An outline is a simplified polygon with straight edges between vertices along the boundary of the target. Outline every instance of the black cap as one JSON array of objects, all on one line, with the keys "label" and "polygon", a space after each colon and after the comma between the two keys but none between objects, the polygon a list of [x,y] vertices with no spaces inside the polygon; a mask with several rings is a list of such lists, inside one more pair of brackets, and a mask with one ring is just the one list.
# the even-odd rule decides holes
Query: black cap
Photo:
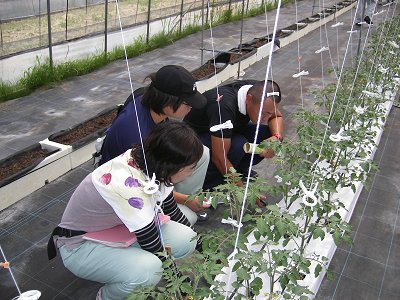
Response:
[{"label": "black cap", "polygon": [[155,75],[155,78],[153,83],[156,88],[162,92],[175,96],[179,98],[185,102],[193,108],[197,109],[201,108],[205,106],[207,102],[206,98],[200,93],[197,90],[196,81],[190,72],[184,68],[180,66],[174,65],[168,65],[159,69]]}]

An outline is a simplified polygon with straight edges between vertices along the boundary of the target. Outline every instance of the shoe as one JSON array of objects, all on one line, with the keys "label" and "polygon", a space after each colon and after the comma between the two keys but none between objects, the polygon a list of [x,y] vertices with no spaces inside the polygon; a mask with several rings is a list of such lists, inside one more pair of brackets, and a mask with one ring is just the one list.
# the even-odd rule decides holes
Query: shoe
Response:
[{"label": "shoe", "polygon": [[257,174],[259,173],[257,172],[256,171],[252,169],[250,173],[250,176],[254,178],[256,178],[260,175]]},{"label": "shoe", "polygon": [[209,219],[209,216],[207,212],[201,212],[197,213],[197,222],[201,222],[205,221]]},{"label": "shoe", "polygon": [[364,19],[365,22],[369,25],[373,25],[373,23],[369,16],[366,16]]},{"label": "shoe", "polygon": [[101,287],[98,291],[97,295],[96,296],[96,300],[102,300],[101,293],[103,292],[101,292],[103,287]]}]

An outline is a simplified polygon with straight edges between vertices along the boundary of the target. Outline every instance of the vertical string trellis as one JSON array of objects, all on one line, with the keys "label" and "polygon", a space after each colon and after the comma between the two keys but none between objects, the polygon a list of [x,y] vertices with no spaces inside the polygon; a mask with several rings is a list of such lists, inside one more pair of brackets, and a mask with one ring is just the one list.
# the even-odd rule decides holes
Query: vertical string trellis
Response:
[{"label": "vertical string trellis", "polygon": [[[353,245],[351,245],[348,253],[346,257],[344,265],[347,265],[350,255],[351,251],[352,251]],[[338,281],[335,286],[332,298],[334,298],[337,293],[339,285],[339,281]],[[356,236],[361,224],[361,219],[358,223],[356,230]],[[382,286],[384,277],[383,276],[379,292],[379,297],[381,294],[382,290]],[[379,41],[378,45],[379,44],[380,44],[382,33],[383,35],[384,30],[383,28],[380,34]],[[364,212],[368,204],[366,203],[361,214],[362,215],[364,215]],[[344,271],[344,267],[341,271],[340,276],[342,276]],[[395,8],[393,10],[392,18],[394,15],[395,10],[396,12],[396,5]],[[384,26],[386,26],[386,20],[387,14],[385,18]],[[369,81],[370,79],[368,75],[367,85]],[[386,265],[389,258],[388,256],[386,263]],[[367,202],[368,202],[369,195],[367,198]],[[386,272],[386,267],[385,269],[385,271],[384,276]],[[390,23],[389,27],[391,25]]]},{"label": "vertical string trellis", "polygon": [[[251,168],[249,168],[247,176],[245,188],[239,220],[238,219],[238,224],[241,224],[243,218],[244,210],[247,198],[249,183],[250,185],[250,180]],[[272,41],[275,41],[277,26],[280,14],[281,4],[281,0],[278,0],[277,8],[272,38]],[[269,53],[268,62],[265,75],[265,83],[268,80],[271,67],[272,58],[273,46],[272,46]],[[261,116],[262,111],[264,102],[261,100],[261,105],[259,111],[258,119],[257,121],[254,142],[257,141],[260,124]],[[239,235],[240,237],[241,226],[238,226],[234,246],[234,250],[232,255],[231,260],[234,261],[237,247],[238,247]],[[232,269],[230,268],[229,270],[227,286],[228,287],[230,286],[232,277]],[[252,166],[254,161],[255,149],[253,149],[251,153],[250,166]],[[265,99],[266,93],[266,84],[264,84],[262,99]],[[228,295],[228,289],[226,289],[225,294],[225,300],[227,299]]]},{"label": "vertical string trellis", "polygon": [[[120,30],[124,53],[125,59],[128,75],[131,93],[134,100],[134,93],[131,75],[129,63],[124,35],[121,19],[118,0],[116,0],[116,7]],[[139,133],[140,141],[141,146],[144,159],[145,169],[148,178],[151,178],[149,173],[147,164],[145,150],[144,152],[143,140],[137,108],[135,100],[133,101],[134,105],[135,115]],[[157,228],[159,233],[163,248],[164,254],[166,251],[161,230],[161,225],[160,220],[158,216],[157,206],[154,205],[154,214],[157,221]],[[154,204],[155,204],[154,194],[152,198]]]}]

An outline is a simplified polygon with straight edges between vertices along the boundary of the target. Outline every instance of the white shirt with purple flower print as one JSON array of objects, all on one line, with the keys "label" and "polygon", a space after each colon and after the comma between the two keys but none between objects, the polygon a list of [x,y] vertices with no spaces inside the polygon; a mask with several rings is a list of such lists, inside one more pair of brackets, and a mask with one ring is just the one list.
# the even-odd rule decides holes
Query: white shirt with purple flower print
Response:
[{"label": "white shirt with purple flower print", "polygon": [[167,187],[163,184],[160,184],[159,191],[154,194],[150,195],[144,192],[142,183],[149,179],[142,170],[134,167],[131,157],[131,148],[124,153],[102,165],[93,171],[92,176],[92,183],[98,192],[113,209],[118,216],[131,232],[141,229],[150,223],[154,221],[155,213],[155,203],[163,201],[172,191],[174,187]]}]

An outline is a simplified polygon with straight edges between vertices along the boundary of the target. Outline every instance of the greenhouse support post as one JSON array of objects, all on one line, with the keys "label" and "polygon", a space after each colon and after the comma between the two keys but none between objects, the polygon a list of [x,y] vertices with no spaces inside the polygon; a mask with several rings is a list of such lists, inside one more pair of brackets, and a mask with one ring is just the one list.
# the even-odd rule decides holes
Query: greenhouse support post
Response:
[{"label": "greenhouse support post", "polygon": [[104,40],[104,51],[105,55],[107,55],[107,51],[108,33],[108,0],[105,0],[105,19]]},{"label": "greenhouse support post", "polygon": [[149,42],[150,28],[150,27],[151,7],[151,0],[149,0],[148,3],[148,8],[147,21],[147,25],[146,40],[146,44],[150,43]]},{"label": "greenhouse support post", "polygon": [[238,70],[237,78],[239,79],[240,77],[240,71],[242,56],[242,48],[243,32],[244,12],[245,0],[243,0],[242,3],[242,12],[241,25],[240,36],[239,51],[240,57],[239,55]]},{"label": "greenhouse support post", "polygon": [[[362,1],[363,8],[358,7],[356,10],[355,14],[355,20],[357,20],[357,10],[362,9],[361,20],[358,21],[363,22],[364,18],[365,11],[366,1]],[[357,49],[357,55],[359,58],[360,50],[362,35],[362,27],[364,26],[360,26],[359,37]],[[359,6],[361,3],[358,4],[358,5]]]},{"label": "greenhouse support post", "polygon": [[182,28],[183,12],[184,0],[181,1],[180,13],[180,17],[179,28],[179,32],[182,32]]},{"label": "greenhouse support post", "polygon": [[53,62],[52,47],[52,43],[51,26],[51,11],[50,0],[47,0],[47,8],[48,26],[48,42],[49,52],[49,56],[50,66],[52,70],[53,68]]},{"label": "greenhouse support post", "polygon": [[201,65],[203,65],[204,57],[204,0],[202,0],[202,6],[201,23],[201,29],[202,27],[201,36]]}]

